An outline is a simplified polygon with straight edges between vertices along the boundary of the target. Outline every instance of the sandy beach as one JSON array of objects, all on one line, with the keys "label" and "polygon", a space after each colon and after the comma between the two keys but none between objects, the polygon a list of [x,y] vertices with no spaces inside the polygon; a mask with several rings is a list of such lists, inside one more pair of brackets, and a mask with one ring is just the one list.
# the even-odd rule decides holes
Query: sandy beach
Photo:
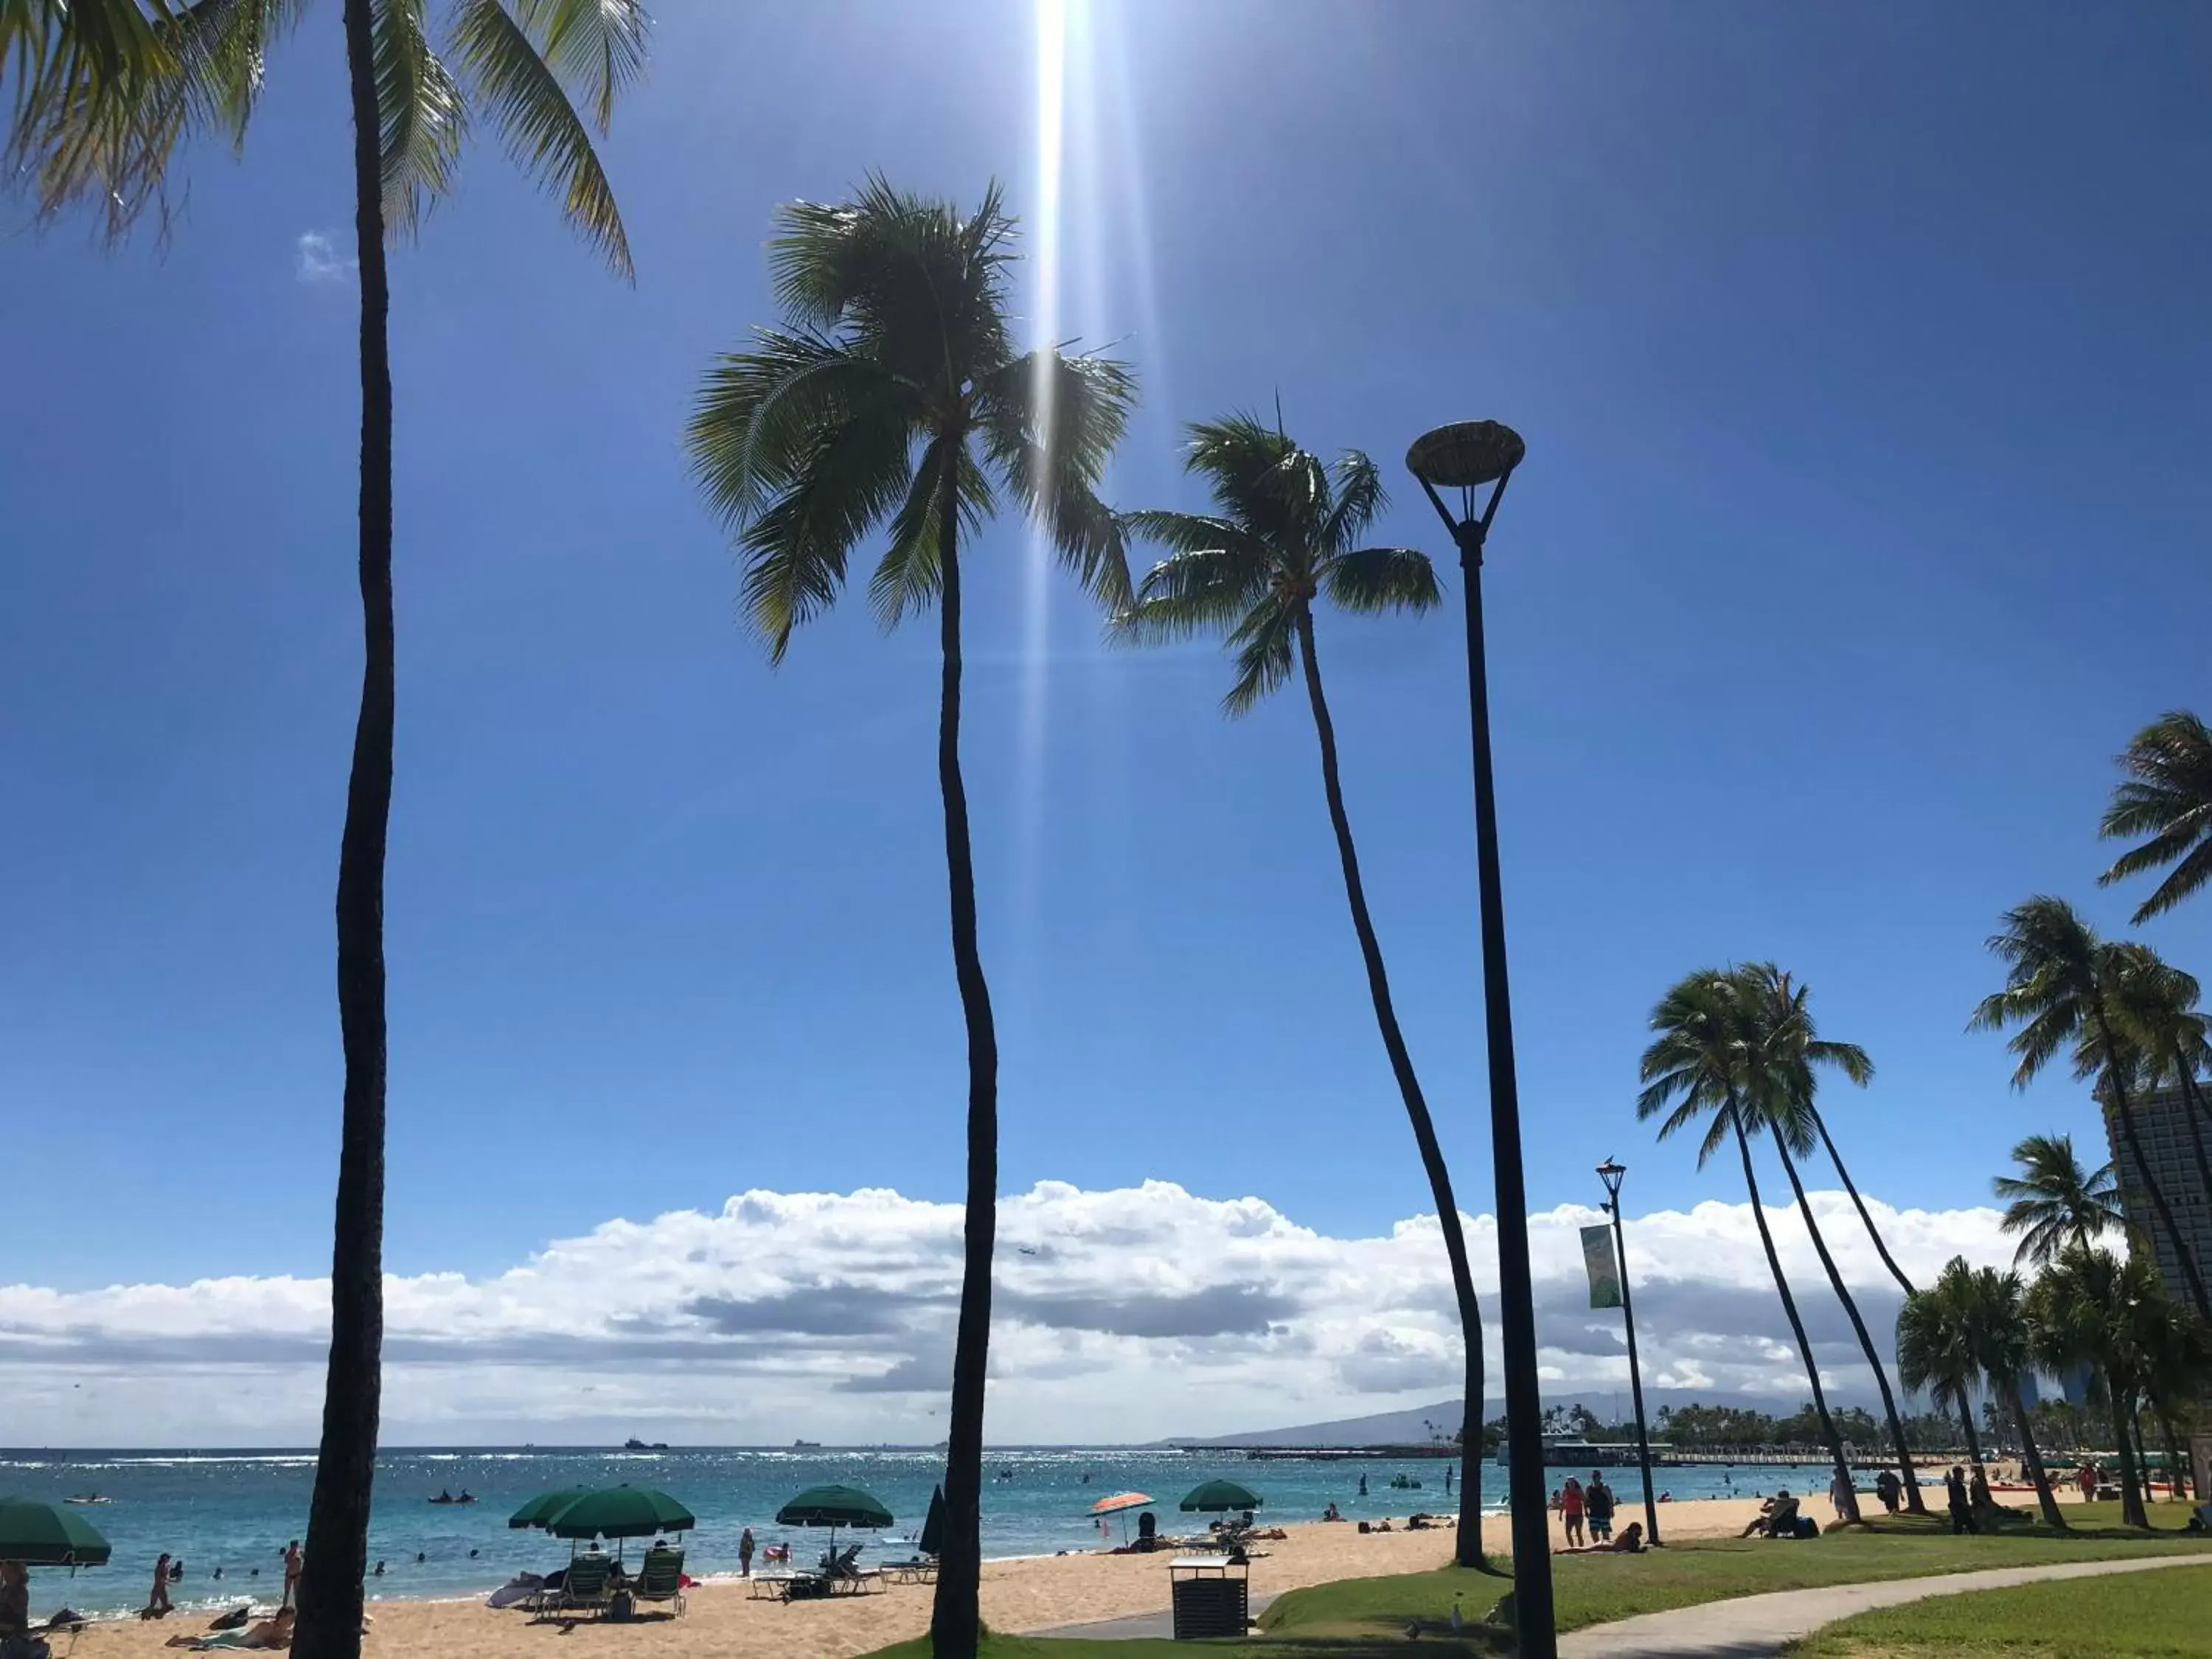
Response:
[{"label": "sandy beach", "polygon": [[[898,1586],[878,1595],[787,1605],[751,1598],[742,1582],[715,1582],[691,1592],[684,1618],[581,1623],[564,1638],[561,1626],[471,1601],[383,1601],[372,1604],[374,1625],[365,1650],[378,1659],[445,1659],[461,1652],[487,1659],[538,1659],[557,1651],[565,1659],[635,1655],[646,1659],[846,1659],[926,1631],[933,1593],[924,1586]],[[1169,1605],[1165,1556],[1086,1553],[988,1563],[983,1569],[983,1613],[993,1627],[1018,1632],[1160,1610]],[[1450,1534],[1443,1530],[1360,1534],[1352,1524],[1291,1525],[1284,1540],[1264,1542],[1250,1569],[1255,1595],[1342,1578],[1412,1571],[1443,1566],[1450,1556]],[[205,1628],[204,1613],[146,1625],[133,1621],[92,1626],[76,1640],[71,1659],[166,1659],[167,1638]],[[1759,1507],[1753,1499],[1670,1503],[1662,1509],[1661,1525],[1670,1538],[1725,1535],[1739,1531]],[[1486,1541],[1500,1552],[1507,1542],[1504,1516],[1486,1520]],[[1826,1521],[1825,1504],[1808,1510]]]}]

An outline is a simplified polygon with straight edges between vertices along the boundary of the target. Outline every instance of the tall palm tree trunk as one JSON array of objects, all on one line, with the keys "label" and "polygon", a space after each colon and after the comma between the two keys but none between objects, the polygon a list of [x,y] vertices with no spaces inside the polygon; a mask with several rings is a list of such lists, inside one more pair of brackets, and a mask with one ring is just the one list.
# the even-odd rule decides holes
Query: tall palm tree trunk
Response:
[{"label": "tall palm tree trunk", "polygon": [[2149,1525],[2144,1499],[2124,1392],[2107,1372],[2106,1388],[2121,1474],[2123,1512],[2123,1525],[2146,1528]]},{"label": "tall palm tree trunk", "polygon": [[361,1650],[364,1576],[380,1415],[386,1085],[386,989],[383,938],[384,872],[392,778],[396,670],[392,586],[392,403],[387,334],[388,291],[381,197],[381,127],[375,81],[371,0],[345,0],[343,16],[354,128],[362,401],[357,562],[364,620],[364,668],[341,848],[336,903],[337,986],[345,1073],[332,1255],[331,1327],[322,1427],[294,1640],[300,1659],[356,1659]]},{"label": "tall palm tree trunk", "polygon": [[[1826,1245],[1810,1206],[1808,1196],[1786,1145],[1778,1133],[1774,1139],[1783,1165],[1821,1265],[1851,1325],[1863,1352],[1876,1380],[1899,1470],[1907,1492],[1917,1493],[1917,1474],[1889,1380],[1864,1322]],[[1859,1519],[1854,1494],[1850,1519]]]},{"label": "tall palm tree trunk", "polygon": [[1850,1483],[1850,1465],[1826,1400],[1811,1347],[1765,1216],[1749,1144],[1741,1121],[1741,1105],[1732,1098],[1727,1108],[1733,1133],[1740,1152],[1747,1188],[1763,1249],[1808,1376],[1817,1417],[1837,1474],[1847,1487]]},{"label": "tall palm tree trunk", "polygon": [[2016,1377],[2008,1376],[2002,1381],[2002,1391],[2022,1446],[2023,1459],[2035,1490],[2041,1517],[2046,1525],[2057,1530],[2069,1530],[2068,1524],[2056,1502],[2046,1469],[2033,1431],[2031,1420]]},{"label": "tall palm tree trunk", "polygon": [[1340,784],[1336,741],[1321,680],[1310,614],[1296,625],[1301,661],[1319,741],[1326,797],[1339,852],[1351,914],[1364,961],[1376,1021],[1431,1189],[1445,1243],[1462,1324],[1465,1352],[1465,1404],[1462,1440],[1462,1487],[1455,1554],[1458,1565],[1481,1565],[1482,1357],[1480,1318],[1462,1224],[1445,1162],[1395,1012],[1385,966],[1369,911]]},{"label": "tall palm tree trunk", "polygon": [[[1808,1102],[1808,1109],[1826,1151],[1881,1261],[1908,1297],[1917,1293],[1915,1286],[1896,1263],[1847,1169],[1817,1108]],[[1925,1499],[1906,1449],[1905,1497],[1910,1513],[1926,1514]],[[1897,1424],[1893,1408],[1892,1419],[1893,1429]]]},{"label": "tall palm tree trunk", "polygon": [[974,1659],[980,1638],[980,1498],[995,1223],[997,1141],[997,1053],[993,1014],[978,944],[975,890],[967,805],[959,758],[962,673],[960,576],[957,556],[958,475],[964,448],[957,434],[942,437],[945,455],[940,500],[939,554],[942,665],[939,771],[943,803],[953,954],[967,1034],[969,1088],[963,1282],[955,1346],[945,1487],[945,1530],[931,1625],[934,1659]]},{"label": "tall palm tree trunk", "polygon": [[[2116,1115],[2143,1187],[2181,1269],[2192,1303],[2200,1317],[2212,1323],[2212,1305],[2197,1264],[2161,1188],[2152,1173],[2142,1148],[2120,1066],[2112,1062],[2105,1068],[2112,1085]],[[2108,1058],[2119,1054],[2100,1000],[2094,1014]]]}]

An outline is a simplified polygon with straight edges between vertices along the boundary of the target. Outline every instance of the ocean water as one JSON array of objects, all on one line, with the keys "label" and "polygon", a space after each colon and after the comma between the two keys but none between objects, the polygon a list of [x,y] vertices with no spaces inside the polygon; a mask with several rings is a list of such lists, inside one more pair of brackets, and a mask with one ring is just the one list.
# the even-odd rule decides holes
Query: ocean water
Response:
[{"label": "ocean water", "polygon": [[[488,1592],[520,1570],[545,1571],[564,1561],[570,1546],[536,1530],[508,1528],[506,1517],[529,1498],[549,1488],[623,1482],[664,1488],[692,1509],[701,1524],[689,1537],[687,1565],[696,1575],[736,1571],[738,1534],[749,1525],[763,1544],[789,1539],[796,1559],[823,1538],[777,1528],[774,1512],[801,1487],[827,1480],[859,1486],[879,1497],[896,1516],[890,1537],[918,1532],[943,1459],[927,1449],[690,1449],[659,1452],[533,1449],[392,1449],[380,1456],[368,1559],[387,1566],[368,1586],[376,1599],[454,1596]],[[94,1492],[112,1501],[81,1510],[113,1544],[110,1565],[76,1574],[46,1567],[31,1573],[34,1614],[67,1604],[88,1613],[122,1612],[144,1604],[156,1555],[181,1556],[186,1576],[171,1591],[179,1608],[277,1598],[286,1541],[304,1537],[315,1461],[312,1451],[0,1451],[0,1492],[51,1501]],[[1163,1530],[1195,1529],[1206,1518],[1177,1515],[1176,1500],[1202,1480],[1227,1475],[1261,1495],[1265,1521],[1315,1520],[1332,1501],[1352,1521],[1455,1508],[1442,1491],[1444,1460],[1251,1460],[1218,1451],[1067,1448],[993,1449],[987,1468],[981,1532],[987,1557],[1010,1557],[1097,1548],[1120,1540],[1121,1520],[1106,1534],[1085,1510],[1102,1496],[1132,1489],[1153,1496]],[[1826,1468],[1657,1469],[1655,1481],[1678,1499],[1826,1487]],[[1486,1510],[1502,1508],[1505,1473],[1493,1465],[1485,1474]],[[1607,1472],[1625,1503],[1641,1501],[1634,1470]],[[432,1505],[432,1495],[465,1489],[480,1501],[467,1506]],[[862,1533],[869,1557],[910,1550]],[[1419,1491],[1390,1487],[1394,1474],[1424,1482]]]}]

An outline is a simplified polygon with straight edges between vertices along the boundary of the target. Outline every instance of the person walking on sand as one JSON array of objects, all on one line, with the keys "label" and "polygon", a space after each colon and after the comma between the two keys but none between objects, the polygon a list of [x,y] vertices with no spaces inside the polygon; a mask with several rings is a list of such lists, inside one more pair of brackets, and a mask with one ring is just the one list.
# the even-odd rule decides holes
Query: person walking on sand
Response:
[{"label": "person walking on sand", "polygon": [[1590,1541],[1594,1544],[1609,1543],[1613,1535],[1613,1522],[1616,1502],[1614,1494],[1598,1470],[1593,1470],[1584,1497]]},{"label": "person walking on sand", "polygon": [[297,1589],[303,1563],[300,1545],[296,1540],[289,1542],[283,1555],[284,1582],[280,1608],[297,1609]]},{"label": "person walking on sand", "polygon": [[1829,1485],[1829,1496],[1839,1520],[1849,1518],[1855,1507],[1854,1497],[1855,1486],[1847,1472],[1839,1470],[1832,1476]]},{"label": "person walking on sand", "polygon": [[165,1552],[159,1556],[154,1570],[153,1583],[148,1604],[140,1613],[141,1620],[157,1620],[166,1617],[173,1609],[168,1590],[171,1557]]},{"label": "person walking on sand", "polygon": [[751,1529],[748,1526],[742,1532],[738,1548],[740,1562],[741,1576],[749,1578],[753,1557],[756,1551],[756,1541]]},{"label": "person walking on sand", "polygon": [[1570,1548],[1580,1549],[1584,1544],[1584,1526],[1585,1500],[1583,1490],[1577,1479],[1569,1476],[1561,1490],[1560,1507],[1567,1544]]},{"label": "person walking on sand", "polygon": [[2101,1472],[2094,1461],[2084,1461],[2077,1474],[2077,1482],[2085,1502],[2094,1501],[2101,1481]]},{"label": "person walking on sand", "polygon": [[1899,1512],[1903,1487],[1901,1480],[1893,1470],[1884,1468],[1876,1477],[1875,1488],[1877,1495],[1887,1513],[1893,1516]]}]

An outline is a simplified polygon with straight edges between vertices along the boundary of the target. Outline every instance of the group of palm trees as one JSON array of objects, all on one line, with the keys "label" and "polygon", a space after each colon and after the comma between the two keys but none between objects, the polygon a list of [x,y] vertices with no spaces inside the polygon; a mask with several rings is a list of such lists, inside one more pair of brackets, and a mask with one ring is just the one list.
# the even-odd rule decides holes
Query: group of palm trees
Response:
[{"label": "group of palm trees", "polygon": [[[997,1042],[978,938],[973,854],[961,761],[963,543],[1006,501],[1036,523],[1123,641],[1220,630],[1237,653],[1232,714],[1303,673],[1320,743],[1325,793],[1377,1022],[1436,1199],[1467,1338],[1467,1400],[1482,1399],[1480,1319],[1459,1212],[1428,1110],[1396,1019],[1351,836],[1315,640],[1316,599],[1355,611],[1429,609],[1439,593],[1430,562],[1414,550],[1358,544],[1385,501],[1378,469],[1354,451],[1326,464],[1245,416],[1193,427],[1188,465],[1212,489],[1216,514],[1114,513],[1096,492],[1135,397],[1128,366],[1101,356],[1017,350],[1007,307],[1014,226],[994,185],[971,214],[872,179],[845,204],[786,207],[769,253],[781,322],[709,370],[688,432],[696,478],[741,547],[744,612],[779,660],[794,629],[836,600],[854,544],[881,526],[888,544],[869,580],[870,602],[886,627],[934,604],[941,641],[939,760],[954,963],[968,1039],[965,1271],[957,1328],[945,1480],[946,1526],[932,1632],[940,1659],[968,1659],[978,1644],[979,1515],[997,1170]],[[644,62],[647,21],[639,0],[453,0],[444,56],[434,46],[425,0],[340,0],[353,121],[362,395],[359,548],[366,657],[337,889],[337,997],[345,1068],[325,1402],[295,1644],[306,1659],[356,1659],[380,1393],[386,1058],[383,881],[392,776],[395,690],[388,241],[410,235],[453,178],[471,105],[489,113],[520,162],[561,198],[565,215],[625,277],[632,260],[618,209],[590,138]],[[298,0],[0,0],[0,70],[13,94],[6,162],[45,218],[89,202],[118,240],[151,208],[167,222],[168,170],[184,143],[210,131],[242,145],[274,46],[296,16]],[[1468,1443],[1460,1559],[1480,1558],[1480,1437]],[[1139,584],[1129,574],[1131,539],[1155,540],[1170,555]]]},{"label": "group of palm trees", "polygon": [[[2144,1150],[2136,1112],[2148,1091],[2170,1086],[2180,1096],[2203,1204],[2212,1204],[2203,1074],[2212,1070],[2212,1048],[2196,981],[2138,941],[2104,941],[2064,900],[2044,895],[2008,911],[1989,946],[2005,968],[2005,984],[1975,1009],[1970,1030],[2014,1029],[2014,1085],[2023,1088],[2063,1053],[2110,1116],[2188,1293],[2178,1306],[2160,1281],[2149,1243],[2118,1256],[2095,1242],[2110,1227],[2126,1231],[2108,1170],[2085,1175],[2064,1137],[2028,1137],[2014,1150],[2023,1174],[1997,1182],[2010,1230],[2025,1232],[2021,1256],[2042,1268],[2037,1279],[1954,1259],[1925,1291],[1913,1285],[1892,1256],[1838,1152],[1815,1097],[1823,1068],[1863,1085],[1874,1069],[1863,1048],[1817,1037],[1806,988],[1771,962],[1695,971],[1671,987],[1650,1016],[1654,1037],[1643,1057],[1639,1116],[1661,1116],[1660,1137],[1700,1127],[1699,1164],[1726,1147],[1736,1151],[1768,1264],[1812,1389],[1813,1405],[1852,1514],[1848,1465],[1793,1291],[1783,1270],[1760,1198],[1753,1143],[1771,1143],[1820,1261],[1876,1382],[1909,1503],[1923,1506],[1890,1379],[1809,1205],[1798,1165],[1817,1148],[1826,1151],[1883,1262],[1905,1294],[1895,1346],[1899,1380],[1956,1409],[1971,1458],[1983,1461],[1970,1396],[1985,1389],[2011,1418],[2045,1521],[2063,1527],[2030,1423],[2023,1382],[2036,1365],[2085,1375],[2112,1415],[2127,1524],[2145,1525],[2139,1416],[2148,1408],[2173,1446],[2177,1421],[2201,1410],[2212,1390],[2212,1306],[2206,1303],[2204,1271]],[[2140,924],[2212,881],[2212,733],[2195,714],[2173,711],[2139,732],[2119,758],[2124,776],[2102,822],[2107,837],[2148,836],[2103,874],[2104,884],[2170,864],[2175,866],[2134,916]]]},{"label": "group of palm trees", "polygon": [[[955,972],[966,1024],[969,1070],[964,1267],[954,1352],[943,1540],[932,1637],[940,1659],[973,1654],[977,1638],[978,1531],[997,1170],[997,1051],[989,990],[978,945],[973,856],[961,763],[963,556],[968,538],[1003,501],[1019,507],[1046,536],[1115,640],[1134,645],[1217,632],[1234,655],[1226,710],[1240,715],[1297,675],[1304,680],[1317,738],[1324,794],[1377,1025],[1435,1199],[1466,1338],[1467,1400],[1482,1399],[1480,1317],[1459,1211],[1428,1108],[1401,1028],[1360,873],[1316,647],[1316,600],[1356,612],[1428,610],[1440,597],[1436,570],[1415,549],[1361,544],[1386,499],[1378,467],[1358,451],[1323,461],[1255,416],[1240,414],[1190,427],[1186,465],[1211,495],[1211,513],[1110,509],[1097,492],[1135,396],[1130,367],[1102,356],[1016,349],[1006,310],[1014,228],[994,188],[971,215],[872,179],[846,204],[786,206],[769,251],[782,320],[714,365],[703,383],[688,434],[696,477],[739,548],[746,614],[778,659],[798,627],[836,600],[855,544],[882,526],[886,544],[868,581],[871,603],[886,628],[934,603],[941,652],[939,757]],[[1458,1559],[1480,1559],[1480,1440],[1465,1439]],[[1156,543],[1168,556],[1133,580],[1127,549]]]},{"label": "group of palm trees", "polygon": [[[1362,881],[1319,665],[1316,600],[1356,612],[1426,611],[1440,596],[1435,569],[1416,550],[1361,544],[1385,501],[1379,470],[1358,451],[1324,462],[1261,420],[1241,414],[1191,427],[1188,465],[1211,494],[1211,514],[1112,510],[1097,491],[1136,395],[1129,366],[1099,355],[1018,349],[1007,307],[1015,227],[994,187],[972,213],[870,179],[848,203],[782,209],[769,255],[781,321],[710,368],[688,428],[696,477],[741,550],[745,614],[780,659],[795,628],[835,603],[855,545],[880,530],[886,543],[867,587],[886,627],[934,605],[940,638],[939,761],[952,950],[967,1044],[965,1253],[948,1437],[945,1536],[932,1630],[939,1659],[970,1659],[978,1644],[979,1514],[997,1174],[997,1042],[978,937],[974,861],[961,758],[963,544],[1006,502],[1036,524],[1119,639],[1138,643],[1218,632],[1233,653],[1232,715],[1301,677],[1316,732],[1325,799],[1379,1032],[1432,1189],[1464,1331],[1468,1403],[1482,1400],[1480,1319],[1457,1204],[1394,1001]],[[385,1077],[384,862],[392,777],[395,677],[388,241],[410,234],[453,179],[471,109],[480,110],[619,274],[631,273],[628,237],[591,137],[644,63],[647,20],[638,0],[452,0],[441,56],[422,0],[340,0],[353,125],[362,422],[358,552],[366,656],[337,888],[337,996],[345,1067],[325,1412],[295,1644],[305,1659],[356,1659],[380,1395]],[[7,161],[44,216],[91,203],[113,237],[166,202],[167,169],[186,140],[211,132],[243,143],[276,44],[296,15],[299,0],[0,0],[0,72],[11,93]],[[1838,1469],[1846,1462],[1759,1196],[1753,1142],[1770,1139],[1881,1391],[1897,1455],[1910,1464],[1889,1380],[1807,1202],[1799,1162],[1824,1148],[1899,1285],[1916,1293],[1875,1231],[1814,1102],[1820,1068],[1864,1084],[1873,1070],[1863,1049],[1817,1038],[1803,987],[1771,963],[1689,975],[1659,1005],[1638,1110],[1667,1115],[1661,1133],[1702,1122],[1701,1159],[1732,1145]],[[2195,1078],[2205,1042],[2193,983],[2134,945],[2100,945],[2057,900],[2033,900],[1999,937],[2011,976],[1977,1019],[2021,1024],[2021,1081],[2069,1042],[2134,1146],[2131,1104],[2146,1082],[2177,1079],[2201,1113]],[[2212,878],[2212,742],[2191,716],[2171,716],[2138,740],[2108,831],[2152,834],[2112,874],[2179,861],[2147,913]],[[1480,1437],[1467,1435],[1458,1559],[1480,1556]],[[2098,1348],[2104,1385],[2129,1400],[2149,1386],[2132,1359]],[[1972,1436],[1964,1373],[1942,1366],[1908,1374],[1952,1394]],[[1168,556],[1133,580],[1127,549],[1141,540]],[[2051,1330],[2076,1328],[2053,1291]],[[2142,1270],[2112,1261],[2117,1285]]]}]

